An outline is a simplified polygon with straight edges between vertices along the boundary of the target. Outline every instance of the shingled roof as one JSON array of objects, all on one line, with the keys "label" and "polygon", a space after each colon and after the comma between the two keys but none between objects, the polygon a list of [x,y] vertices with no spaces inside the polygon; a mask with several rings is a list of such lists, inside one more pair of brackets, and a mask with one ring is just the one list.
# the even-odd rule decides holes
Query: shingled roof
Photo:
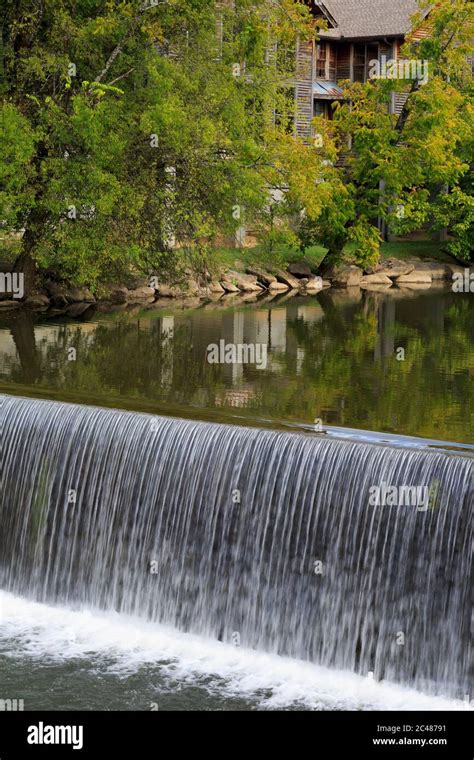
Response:
[{"label": "shingled roof", "polygon": [[320,36],[324,38],[351,39],[378,37],[404,36],[411,27],[410,18],[418,9],[418,0],[324,0],[320,3],[336,21],[337,27],[326,31],[322,31]]}]

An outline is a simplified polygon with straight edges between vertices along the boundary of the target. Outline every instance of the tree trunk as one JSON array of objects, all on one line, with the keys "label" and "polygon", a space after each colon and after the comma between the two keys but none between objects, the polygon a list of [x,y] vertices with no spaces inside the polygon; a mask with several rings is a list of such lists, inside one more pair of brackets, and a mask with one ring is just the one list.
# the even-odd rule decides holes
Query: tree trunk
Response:
[{"label": "tree trunk", "polygon": [[399,134],[398,143],[400,140],[405,126],[408,119],[409,113],[409,106],[410,96],[415,93],[420,89],[420,81],[417,79],[415,79],[412,84],[410,91],[401,111],[398,118],[395,128]]},{"label": "tree trunk", "polygon": [[34,209],[31,213],[22,240],[22,245],[21,252],[14,264],[13,271],[24,274],[24,294],[26,298],[29,295],[35,286],[36,274],[36,264],[34,258],[34,252],[38,244],[44,233],[44,229],[48,219],[48,213],[41,209]]},{"label": "tree trunk", "polygon": [[13,271],[23,275],[24,281],[24,298],[29,295],[35,286],[36,274],[36,264],[32,255],[36,240],[36,236],[31,228],[27,228],[24,234],[22,242],[22,249],[13,266]]},{"label": "tree trunk", "polygon": [[321,262],[317,270],[317,275],[323,277],[331,270],[331,268],[341,262],[343,258],[343,250],[346,241],[341,241],[334,244],[329,247],[328,251]]},{"label": "tree trunk", "polygon": [[23,251],[17,258],[13,267],[13,271],[23,275],[24,289],[24,298],[31,294],[35,284],[36,274],[36,264],[29,251]]}]

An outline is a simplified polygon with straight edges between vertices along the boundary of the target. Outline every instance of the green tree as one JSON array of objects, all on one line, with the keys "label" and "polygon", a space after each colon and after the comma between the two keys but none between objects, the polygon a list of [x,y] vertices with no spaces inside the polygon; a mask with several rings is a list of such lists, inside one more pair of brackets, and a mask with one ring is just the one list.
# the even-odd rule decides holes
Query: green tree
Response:
[{"label": "green tree", "polygon": [[[174,243],[207,248],[218,232],[233,232],[240,223],[256,218],[267,208],[268,186],[276,174],[295,189],[290,200],[311,204],[310,183],[305,184],[307,197],[301,197],[301,168],[305,166],[314,178],[319,158],[309,147],[287,138],[286,129],[291,108],[281,84],[291,76],[294,58],[274,54],[276,43],[280,52],[294,44],[296,35],[312,34],[312,22],[306,5],[291,0],[224,3],[194,0],[10,0],[2,21],[1,144],[8,146],[1,159],[0,217],[7,231],[25,229],[17,267],[33,275],[32,261],[58,270],[64,277],[94,286],[131,266],[154,270]],[[297,173],[296,151],[306,154]]]}]

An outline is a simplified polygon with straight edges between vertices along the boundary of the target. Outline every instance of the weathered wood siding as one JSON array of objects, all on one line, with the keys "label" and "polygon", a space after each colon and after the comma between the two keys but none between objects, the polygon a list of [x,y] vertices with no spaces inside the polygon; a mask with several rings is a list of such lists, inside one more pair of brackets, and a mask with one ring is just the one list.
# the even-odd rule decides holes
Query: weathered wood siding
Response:
[{"label": "weathered wood siding", "polygon": [[295,87],[296,105],[296,134],[302,138],[311,136],[311,124],[313,113],[312,93],[313,77],[313,67],[314,45],[312,41],[303,41],[299,40],[297,48],[296,83]]}]

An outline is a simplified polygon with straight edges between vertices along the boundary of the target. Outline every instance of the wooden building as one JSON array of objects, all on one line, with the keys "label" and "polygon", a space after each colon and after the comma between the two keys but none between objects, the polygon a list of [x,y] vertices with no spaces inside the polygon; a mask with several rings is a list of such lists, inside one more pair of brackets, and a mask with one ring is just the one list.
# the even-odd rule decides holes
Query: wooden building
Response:
[{"label": "wooden building", "polygon": [[[411,27],[411,17],[418,9],[418,0],[325,0],[321,2],[310,0],[314,17],[325,20],[328,29],[321,30],[317,41],[299,41],[297,47],[297,62],[295,87],[296,109],[296,133],[302,137],[310,137],[312,119],[319,114],[331,119],[334,100],[342,99],[342,90],[338,83],[344,80],[365,82],[369,76],[370,65],[373,60],[396,60],[400,58],[400,50]],[[407,94],[394,94],[390,106],[392,112],[400,113],[406,100]]]}]

